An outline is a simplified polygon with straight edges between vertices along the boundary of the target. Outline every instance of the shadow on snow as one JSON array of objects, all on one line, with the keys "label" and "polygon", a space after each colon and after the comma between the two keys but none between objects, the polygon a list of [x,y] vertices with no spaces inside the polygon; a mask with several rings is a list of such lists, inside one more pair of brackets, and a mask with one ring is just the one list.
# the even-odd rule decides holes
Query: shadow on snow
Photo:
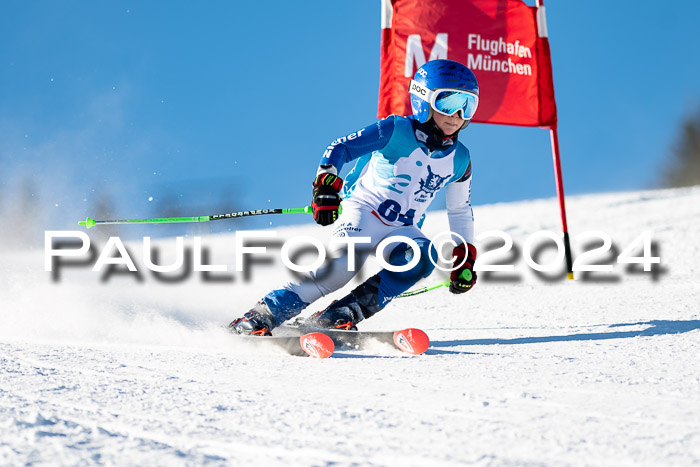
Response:
[{"label": "shadow on snow", "polygon": [[449,347],[467,345],[507,345],[575,341],[603,340],[653,336],[684,333],[700,329],[700,320],[671,321],[667,320],[654,320],[645,322],[608,325],[609,328],[616,328],[634,326],[651,326],[642,330],[585,333],[554,336],[523,337],[507,339],[472,339],[441,341],[431,341],[430,348]]}]

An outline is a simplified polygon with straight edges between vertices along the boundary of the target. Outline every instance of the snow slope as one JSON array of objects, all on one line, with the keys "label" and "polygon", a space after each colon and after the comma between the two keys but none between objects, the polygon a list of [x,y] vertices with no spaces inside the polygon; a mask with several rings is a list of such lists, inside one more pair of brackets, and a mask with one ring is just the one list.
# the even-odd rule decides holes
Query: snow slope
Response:
[{"label": "snow slope", "polygon": [[[229,265],[230,271],[215,283],[196,275],[167,284],[144,270],[140,282],[131,275],[117,274],[104,279],[88,268],[62,268],[58,282],[43,270],[43,252],[3,252],[0,286],[0,464],[123,464],[356,465],[690,465],[700,463],[700,281],[696,276],[700,259],[700,188],[592,195],[567,200],[571,235],[598,229],[612,236],[615,254],[602,254],[598,262],[614,264],[615,256],[644,230],[651,230],[661,264],[650,274],[615,265],[613,274],[599,273],[574,281],[537,276],[521,259],[525,239],[537,230],[560,231],[556,201],[551,199],[476,207],[477,233],[496,229],[508,233],[516,244],[515,273],[481,274],[477,288],[463,296],[453,296],[444,289],[399,300],[360,327],[368,329],[424,328],[433,343],[427,354],[414,358],[380,343],[364,351],[340,350],[331,359],[319,360],[248,350],[219,327],[245,311],[260,296],[290,276],[277,264],[253,264],[250,280],[233,271],[233,239],[229,234],[204,238],[212,263]],[[324,238],[329,230],[311,226],[278,230],[281,238],[302,234]],[[447,228],[444,213],[432,213],[425,227],[431,236]],[[158,242],[164,261],[174,256],[174,240]],[[545,248],[539,261],[545,263],[554,252]],[[89,232],[94,241],[101,239],[97,227]],[[138,258],[140,245],[129,246]],[[424,284],[441,280],[437,274]]]}]

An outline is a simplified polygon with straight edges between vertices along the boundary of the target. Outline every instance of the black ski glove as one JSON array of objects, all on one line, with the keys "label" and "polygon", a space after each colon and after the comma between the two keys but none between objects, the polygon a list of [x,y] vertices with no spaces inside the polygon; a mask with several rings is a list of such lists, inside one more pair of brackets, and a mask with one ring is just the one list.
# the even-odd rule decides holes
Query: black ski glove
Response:
[{"label": "black ski glove", "polygon": [[[465,244],[461,244],[455,247],[453,251],[453,265],[457,265],[464,261],[464,264],[451,272],[449,289],[451,293],[460,294],[469,291],[475,284],[477,276],[473,269],[477,253],[476,248],[467,242],[465,249]],[[466,262],[464,260],[466,256]]]},{"label": "black ski glove", "polygon": [[323,173],[317,175],[313,183],[313,196],[312,209],[314,218],[317,223],[324,226],[334,223],[338,217],[341,198],[338,194],[343,184],[343,180],[339,177],[330,173]]}]

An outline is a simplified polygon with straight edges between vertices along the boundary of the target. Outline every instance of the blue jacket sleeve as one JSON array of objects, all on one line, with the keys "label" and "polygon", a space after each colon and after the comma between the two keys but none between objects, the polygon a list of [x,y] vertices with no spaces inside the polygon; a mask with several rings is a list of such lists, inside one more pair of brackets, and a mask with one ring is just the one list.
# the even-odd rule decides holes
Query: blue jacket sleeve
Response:
[{"label": "blue jacket sleeve", "polygon": [[343,165],[362,156],[384,148],[391,138],[394,128],[395,123],[394,116],[390,116],[385,119],[381,120],[358,131],[337,139],[332,142],[326,149],[320,161],[320,166],[331,165],[336,168],[339,173]]}]

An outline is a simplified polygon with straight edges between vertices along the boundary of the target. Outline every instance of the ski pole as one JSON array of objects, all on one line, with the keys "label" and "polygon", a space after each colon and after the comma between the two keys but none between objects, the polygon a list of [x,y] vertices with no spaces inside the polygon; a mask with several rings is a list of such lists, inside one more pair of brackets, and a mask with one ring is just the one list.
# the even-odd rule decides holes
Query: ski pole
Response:
[{"label": "ski pole", "polygon": [[[402,298],[416,295],[420,294],[439,288],[449,286],[452,280],[448,279],[444,281],[430,286],[429,286],[411,291],[404,292],[397,297]],[[470,270],[466,270],[461,273],[460,277],[465,280],[470,281],[472,278],[472,273]]]},{"label": "ski pole", "polygon": [[175,223],[206,222],[216,220],[245,217],[271,214],[308,213],[312,212],[311,206],[306,206],[302,208],[272,209],[263,209],[248,211],[242,211],[220,214],[203,216],[185,217],[160,218],[142,219],[108,220],[95,220],[88,217],[85,221],[81,221],[77,224],[85,226],[89,229],[99,224],[150,224]]}]

